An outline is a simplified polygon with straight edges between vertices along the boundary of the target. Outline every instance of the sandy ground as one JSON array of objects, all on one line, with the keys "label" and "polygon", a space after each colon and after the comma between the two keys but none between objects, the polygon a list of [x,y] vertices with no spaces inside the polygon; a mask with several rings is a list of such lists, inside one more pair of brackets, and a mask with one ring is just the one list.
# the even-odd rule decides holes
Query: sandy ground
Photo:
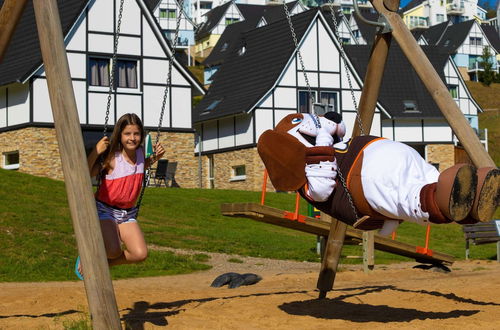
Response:
[{"label": "sandy ground", "polygon": [[[337,275],[335,287],[324,300],[317,300],[316,282],[319,264],[279,261],[254,258],[241,258],[245,263],[227,263],[228,256],[212,254],[211,264],[215,267],[209,271],[186,275],[114,281],[114,286],[121,318],[131,329],[152,329],[162,327],[177,329],[380,329],[458,329],[465,326],[469,329],[500,329],[500,263],[484,261],[456,262],[449,273],[412,268],[418,263],[407,263],[385,266],[378,266],[369,274],[365,274],[358,266],[344,267]],[[78,320],[86,317],[87,305],[83,282],[50,282],[46,283],[0,283],[0,329],[44,329],[63,328],[64,320]],[[257,284],[234,289],[222,288],[211,288],[210,284],[216,276],[229,271],[242,273],[252,272],[262,276],[263,280]]]}]

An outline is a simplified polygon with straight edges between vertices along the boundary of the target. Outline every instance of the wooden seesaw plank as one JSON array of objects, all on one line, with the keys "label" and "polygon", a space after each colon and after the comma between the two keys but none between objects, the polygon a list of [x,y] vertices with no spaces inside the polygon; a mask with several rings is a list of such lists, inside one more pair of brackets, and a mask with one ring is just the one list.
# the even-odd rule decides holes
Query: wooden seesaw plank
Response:
[{"label": "wooden seesaw plank", "polygon": [[[304,222],[294,221],[287,219],[283,217],[285,211],[267,206],[254,203],[227,203],[221,205],[221,211],[224,216],[249,218],[254,220],[284,227],[322,236],[328,236],[330,228],[330,222],[315,218],[309,217],[304,217]],[[375,249],[407,257],[412,258],[419,262],[430,263],[440,263],[451,264],[455,261],[453,256],[435,251],[430,255],[423,254],[416,252],[416,246],[386,238],[376,234],[374,240]],[[346,238],[352,241],[361,241],[363,237],[363,231],[347,227]]]}]

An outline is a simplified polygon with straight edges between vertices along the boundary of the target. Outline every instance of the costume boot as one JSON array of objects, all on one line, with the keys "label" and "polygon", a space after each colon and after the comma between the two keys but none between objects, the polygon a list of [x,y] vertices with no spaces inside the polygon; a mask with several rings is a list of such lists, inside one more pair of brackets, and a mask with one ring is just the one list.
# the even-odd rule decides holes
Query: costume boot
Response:
[{"label": "costume boot", "polygon": [[429,221],[433,223],[440,224],[449,223],[454,221],[445,216],[440,210],[436,202],[435,196],[437,183],[431,183],[433,184],[428,184],[423,187],[420,192],[420,203],[422,211],[429,213]]},{"label": "costume boot", "polygon": [[471,211],[467,217],[463,220],[457,222],[461,224],[466,224],[491,221],[498,205],[500,204],[500,170],[494,167],[485,167],[477,170],[478,184],[477,182],[476,192]]},{"label": "costume boot", "polygon": [[465,219],[471,211],[474,201],[477,185],[477,176],[475,167],[469,164],[457,164],[441,173],[436,184],[435,196],[435,201],[438,208],[447,219],[455,221],[460,221]]}]

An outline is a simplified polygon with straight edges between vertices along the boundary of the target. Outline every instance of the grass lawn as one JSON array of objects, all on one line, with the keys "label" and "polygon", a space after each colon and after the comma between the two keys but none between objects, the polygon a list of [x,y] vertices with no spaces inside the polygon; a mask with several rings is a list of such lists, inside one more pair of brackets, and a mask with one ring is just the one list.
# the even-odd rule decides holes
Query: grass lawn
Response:
[{"label": "grass lawn", "polygon": [[[148,243],[168,247],[281,259],[320,261],[315,251],[316,238],[312,235],[245,219],[224,217],[220,213],[220,204],[227,202],[257,202],[261,199],[259,193],[242,191],[160,188],[147,188],[139,220]],[[73,267],[77,251],[63,182],[28,175],[12,171],[0,170],[0,239],[2,246],[0,253],[0,281],[35,281],[74,280]],[[185,273],[208,268],[204,262],[206,255],[181,256],[166,252],[152,251],[147,261],[139,265],[118,266],[112,269],[113,278],[149,276]],[[464,241],[461,227],[457,225],[433,226],[430,248],[462,258],[464,257]],[[418,245],[424,245],[425,227],[405,223],[398,231],[398,240]],[[265,200],[268,205],[293,211],[295,194],[270,193]],[[490,244],[472,248],[473,258],[495,259],[497,246]],[[377,252],[376,263],[383,263],[410,260],[405,258]],[[345,246],[343,255],[361,255],[361,248],[355,246]],[[302,215],[306,213],[306,203],[301,204]],[[342,262],[357,262],[346,259]]]}]

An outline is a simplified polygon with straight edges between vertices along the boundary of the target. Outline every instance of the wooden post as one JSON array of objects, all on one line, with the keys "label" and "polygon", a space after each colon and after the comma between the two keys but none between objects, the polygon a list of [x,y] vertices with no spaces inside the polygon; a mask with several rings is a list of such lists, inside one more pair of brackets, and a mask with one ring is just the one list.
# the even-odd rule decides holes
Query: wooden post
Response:
[{"label": "wooden post", "polygon": [[0,11],[0,63],[1,63],[6,52],[12,36],[24,10],[27,0],[5,0]]},{"label": "wooden post", "polygon": [[363,269],[365,273],[369,273],[374,267],[374,238],[375,232],[373,231],[364,231],[363,234]]},{"label": "wooden post", "polygon": [[377,11],[381,14],[383,14],[393,29],[392,34],[411,64],[426,87],[466,151],[473,162],[477,167],[494,166],[496,165],[486,151],[484,147],[456,103],[453,99],[448,89],[437,73],[425,54],[412,35],[397,12],[390,12],[384,5],[383,0],[370,0]]},{"label": "wooden post", "polygon": [[[391,36],[387,34],[382,35],[377,35],[372,50],[366,73],[357,116],[361,119],[361,123],[365,134],[370,132],[381,83],[391,41]],[[336,271],[340,257],[347,227],[345,223],[336,220],[332,220],[330,231],[320,272],[318,279],[317,286],[320,292],[319,297],[321,299],[326,297],[326,292],[332,290],[335,277]],[[358,136],[362,133],[356,121],[353,130],[352,137]],[[340,186],[336,189],[343,189]]]},{"label": "wooden post", "polygon": [[338,265],[347,227],[347,225],[322,212],[321,213],[321,218],[322,220],[331,222],[329,235],[327,239],[320,272],[317,283],[317,287],[320,291],[319,298],[322,299],[326,297],[326,293],[332,290]]},{"label": "wooden post", "polygon": [[[371,52],[370,59],[365,76],[362,94],[360,99],[357,116],[359,116],[365,134],[369,134],[374,115],[384,71],[392,37],[390,33],[376,35],[375,41]],[[353,130],[352,136],[358,136],[361,134],[359,126],[356,120]]]},{"label": "wooden post", "polygon": [[84,269],[85,287],[94,329],[121,329],[117,306],[109,271],[103,240],[92,190],[78,115],[66,53],[56,0],[33,0],[38,32],[53,114],[69,204],[78,247]]}]

